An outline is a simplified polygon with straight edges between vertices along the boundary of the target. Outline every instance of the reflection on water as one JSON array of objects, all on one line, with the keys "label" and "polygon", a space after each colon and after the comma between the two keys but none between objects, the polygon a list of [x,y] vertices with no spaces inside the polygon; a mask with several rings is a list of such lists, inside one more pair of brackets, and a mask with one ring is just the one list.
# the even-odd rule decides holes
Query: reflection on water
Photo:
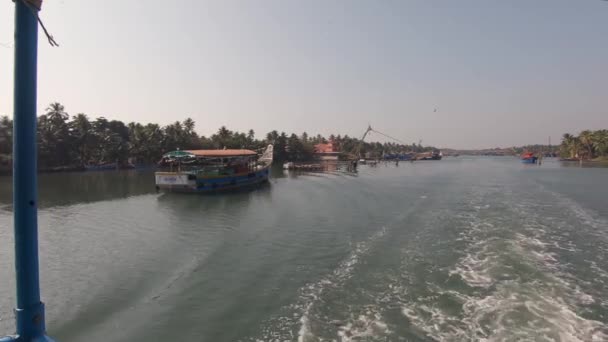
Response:
[{"label": "reflection on water", "polygon": [[[60,173],[52,173],[40,174],[38,178],[39,200],[39,207],[59,206],[80,203],[86,203],[127,197],[155,192],[154,181],[154,175],[152,171],[125,170],[125,171],[90,172]],[[0,177],[0,204],[10,208],[12,201],[12,177]]]},{"label": "reflection on water", "polygon": [[598,168],[608,168],[608,162],[584,162],[581,164],[580,162],[570,161],[560,161],[561,166],[563,167],[567,167]]},{"label": "reflection on water", "polygon": [[[39,174],[39,208],[85,203],[123,198],[139,195],[154,193],[154,173],[150,170],[141,171],[131,170],[123,171],[89,172],[59,173]],[[276,164],[271,168],[271,179],[307,177],[325,177],[323,173],[338,174],[345,176],[357,177],[358,171],[352,172],[335,167],[325,172],[313,172],[289,171],[283,170],[282,165]],[[10,209],[12,202],[12,178],[8,176],[1,176],[0,181],[0,208]],[[556,159],[545,159],[542,166],[532,165],[523,165],[523,169],[568,168],[581,168],[578,162],[563,162]],[[608,164],[596,162],[582,163],[582,168],[607,168]],[[392,163],[388,164],[380,163],[380,167],[395,167]],[[360,165],[359,170],[369,170],[370,166]],[[400,167],[407,167],[406,163]]]},{"label": "reflection on water", "polygon": [[208,193],[203,194],[195,193],[161,193],[157,198],[158,203],[165,208],[173,210],[177,213],[183,212],[204,214],[211,211],[224,211],[228,212],[244,206],[253,198],[261,198],[271,196],[272,184],[268,183],[264,183],[254,187],[250,187],[228,192]]}]

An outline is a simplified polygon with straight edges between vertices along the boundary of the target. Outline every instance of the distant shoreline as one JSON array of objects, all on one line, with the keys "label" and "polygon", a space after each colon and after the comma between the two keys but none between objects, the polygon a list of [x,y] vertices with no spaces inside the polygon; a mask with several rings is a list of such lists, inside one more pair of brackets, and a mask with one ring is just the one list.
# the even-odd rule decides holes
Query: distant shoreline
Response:
[{"label": "distant shoreline", "polygon": [[[43,168],[38,170],[38,174],[55,173],[86,172],[90,173],[103,172],[123,171],[128,170],[147,170],[154,169],[156,165],[150,164],[152,165],[147,165],[135,167],[132,166],[128,167],[119,167],[116,169],[94,170],[88,170],[83,166],[61,166],[49,168]],[[608,157],[600,157],[592,159],[583,159],[582,163],[587,165],[608,164]],[[518,157],[515,155],[485,155],[465,154],[461,154],[458,156],[448,156],[451,158],[456,158],[464,156],[485,157]],[[12,168],[5,165],[0,165],[0,176],[12,176]],[[565,160],[558,157],[553,157],[564,163],[580,163],[580,160]]]}]

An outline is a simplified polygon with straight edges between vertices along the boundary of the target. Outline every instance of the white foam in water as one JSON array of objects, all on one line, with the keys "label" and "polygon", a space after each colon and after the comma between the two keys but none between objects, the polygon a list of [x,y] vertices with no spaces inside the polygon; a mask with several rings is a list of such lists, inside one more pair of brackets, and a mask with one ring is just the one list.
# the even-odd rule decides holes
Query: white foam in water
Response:
[{"label": "white foam in water", "polygon": [[380,313],[367,311],[365,315],[361,315],[355,320],[339,328],[338,336],[340,337],[340,341],[343,342],[359,341],[363,340],[367,337],[376,337],[386,335],[390,333],[390,331],[385,323],[383,322]]},{"label": "white foam in water", "polygon": [[300,329],[298,333],[298,342],[304,342],[309,340],[309,338],[314,337],[311,332],[310,324],[308,318],[308,314],[306,311],[306,314],[301,317],[300,320],[301,325]]},{"label": "white foam in water", "polygon": [[[468,295],[455,291],[429,288],[436,293],[425,298],[402,302],[402,313],[413,326],[432,338],[441,341],[608,341],[608,327],[605,323],[584,317],[585,307],[597,303],[598,299],[581,288],[585,282],[568,273],[555,252],[555,248],[568,252],[576,252],[580,250],[569,238],[567,228],[558,218],[543,217],[543,222],[536,220],[539,203],[522,201],[508,205],[515,211],[516,217],[524,217],[523,226],[510,236],[501,226],[499,221],[489,224],[481,218],[483,206],[472,201],[470,205],[476,211],[457,217],[470,223],[469,228],[460,234],[459,241],[469,242],[464,255],[448,273],[452,276],[457,276],[475,291]],[[581,222],[594,230],[593,234],[605,234],[607,225],[576,204],[568,202],[565,206],[569,208]],[[462,309],[455,313],[453,308],[447,312],[436,298],[447,296],[457,303],[462,303]],[[590,268],[597,271],[598,276],[595,284],[608,282],[608,273],[594,261],[588,261]],[[600,300],[600,305],[607,305],[608,301]],[[532,281],[531,272],[537,272]]]},{"label": "white foam in water", "polygon": [[413,304],[415,305],[402,307],[402,314],[407,317],[411,324],[420,329],[429,336],[440,341],[454,341],[467,340],[468,335],[467,330],[458,326],[461,325],[461,318],[451,316],[443,313],[439,308],[433,306]]},{"label": "white foam in water", "polygon": [[496,251],[500,239],[495,237],[483,238],[484,234],[489,230],[493,229],[494,225],[488,222],[474,220],[470,222],[472,228],[467,232],[462,234],[463,240],[471,242],[466,254],[449,273],[451,275],[457,275],[471,287],[477,287],[488,288],[496,281],[491,275],[494,266],[499,264],[497,260],[499,256]]},{"label": "white foam in water", "polygon": [[[440,341],[459,341],[466,340],[491,341],[520,340],[573,341],[608,341],[608,328],[601,322],[583,318],[571,308],[564,299],[555,295],[563,291],[566,295],[567,290],[556,288],[543,288],[544,285],[535,283],[523,284],[509,282],[499,286],[491,295],[483,297],[469,296],[458,294],[457,298],[463,301],[463,317],[451,315],[434,306],[417,303],[402,306],[402,312],[412,324],[431,337]],[[587,295],[583,295],[588,302],[594,300]],[[562,284],[557,283],[556,287]]]},{"label": "white foam in water", "polygon": [[474,254],[468,253],[459,263],[455,268],[448,273],[451,275],[458,275],[470,286],[487,288],[491,286],[495,281],[490,274],[492,265],[496,263],[496,256],[485,253],[485,251],[490,246],[486,246],[483,251]]},{"label": "white foam in water", "polygon": [[[383,226],[379,231],[375,233],[366,240],[353,245],[353,250],[338,266],[332,273],[318,281],[307,285],[301,289],[298,302],[289,307],[295,311],[291,317],[279,317],[268,323],[268,326],[264,328],[264,341],[291,341],[306,342],[319,340],[315,335],[311,326],[311,312],[315,304],[320,300],[323,293],[331,288],[338,288],[351,278],[353,272],[362,257],[368,253],[376,241],[384,236],[387,231]],[[386,330],[386,325],[376,316],[369,322],[365,316],[361,316],[354,322],[348,323],[340,328],[339,333],[343,341],[352,341],[348,339],[354,336],[362,336],[368,328],[377,331]],[[291,332],[295,326],[299,326],[297,339]],[[364,331],[360,331],[361,327],[365,327]]]},{"label": "white foam in water", "polygon": [[316,283],[308,285],[303,292],[302,298],[306,299],[305,309],[300,319],[301,326],[299,331],[298,342],[306,342],[315,336],[311,331],[309,319],[310,311],[312,307],[317,301],[323,292],[330,286],[339,286],[351,277],[354,268],[362,256],[367,254],[374,242],[382,237],[386,234],[386,228],[384,227],[373,235],[366,241],[356,244],[352,253],[333,271],[332,275],[322,279]]}]

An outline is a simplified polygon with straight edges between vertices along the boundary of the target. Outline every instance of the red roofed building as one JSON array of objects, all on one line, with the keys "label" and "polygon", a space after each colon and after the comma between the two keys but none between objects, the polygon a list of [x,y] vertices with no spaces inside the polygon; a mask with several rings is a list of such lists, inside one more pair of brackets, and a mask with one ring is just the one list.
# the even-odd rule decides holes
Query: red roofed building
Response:
[{"label": "red roofed building", "polygon": [[332,139],[330,142],[317,144],[314,147],[314,152],[316,157],[322,160],[338,160],[339,156],[342,153],[338,151],[338,146]]}]

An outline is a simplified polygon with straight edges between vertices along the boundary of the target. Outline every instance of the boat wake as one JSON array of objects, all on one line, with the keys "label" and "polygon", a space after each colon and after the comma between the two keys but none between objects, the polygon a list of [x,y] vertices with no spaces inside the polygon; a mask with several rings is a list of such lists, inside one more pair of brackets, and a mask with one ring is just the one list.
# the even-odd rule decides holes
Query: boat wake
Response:
[{"label": "boat wake", "polygon": [[[418,300],[403,303],[402,312],[411,324],[429,337],[443,341],[460,341],[465,340],[488,341],[534,340],[539,341],[608,341],[608,326],[599,320],[596,311],[598,305],[606,309],[604,302],[598,302],[606,289],[604,280],[586,279],[572,273],[575,269],[585,265],[572,265],[574,254],[580,255],[581,247],[577,245],[572,225],[560,216],[542,213],[552,207],[525,200],[516,204],[504,201],[502,210],[511,211],[508,216],[524,218],[515,222],[504,221],[505,213],[495,216],[486,212],[483,206],[476,206],[472,214],[468,215],[469,228],[461,233],[461,239],[468,243],[465,253],[449,271],[451,287],[441,284],[428,285],[432,294]],[[580,207],[561,201],[558,209],[563,212],[571,212],[578,220],[577,234],[595,234],[600,226],[605,232],[606,226]],[[462,282],[461,289],[455,290],[454,282]],[[599,265],[596,260],[592,265]]]},{"label": "boat wake", "polygon": [[361,314],[352,321],[347,323],[339,320],[328,321],[326,317],[319,317],[315,311],[315,306],[324,301],[324,296],[330,291],[339,289],[351,278],[356,267],[364,256],[368,254],[378,240],[385,236],[387,231],[385,226],[366,240],[353,245],[352,251],[332,272],[316,282],[308,284],[300,289],[297,302],[286,309],[287,314],[270,320],[263,329],[263,337],[255,341],[274,341],[295,340],[299,342],[318,341],[319,339],[315,333],[315,329],[329,329],[336,330],[341,341],[352,341],[362,336],[373,336],[380,330],[386,329],[381,320],[378,313],[368,313],[374,319],[370,319],[365,314]]},{"label": "boat wake", "polygon": [[338,330],[339,341],[344,342],[359,341],[376,337],[388,336],[391,332],[384,320],[378,308],[370,305],[366,308],[364,312],[357,317],[352,319],[344,325],[339,327]]}]

